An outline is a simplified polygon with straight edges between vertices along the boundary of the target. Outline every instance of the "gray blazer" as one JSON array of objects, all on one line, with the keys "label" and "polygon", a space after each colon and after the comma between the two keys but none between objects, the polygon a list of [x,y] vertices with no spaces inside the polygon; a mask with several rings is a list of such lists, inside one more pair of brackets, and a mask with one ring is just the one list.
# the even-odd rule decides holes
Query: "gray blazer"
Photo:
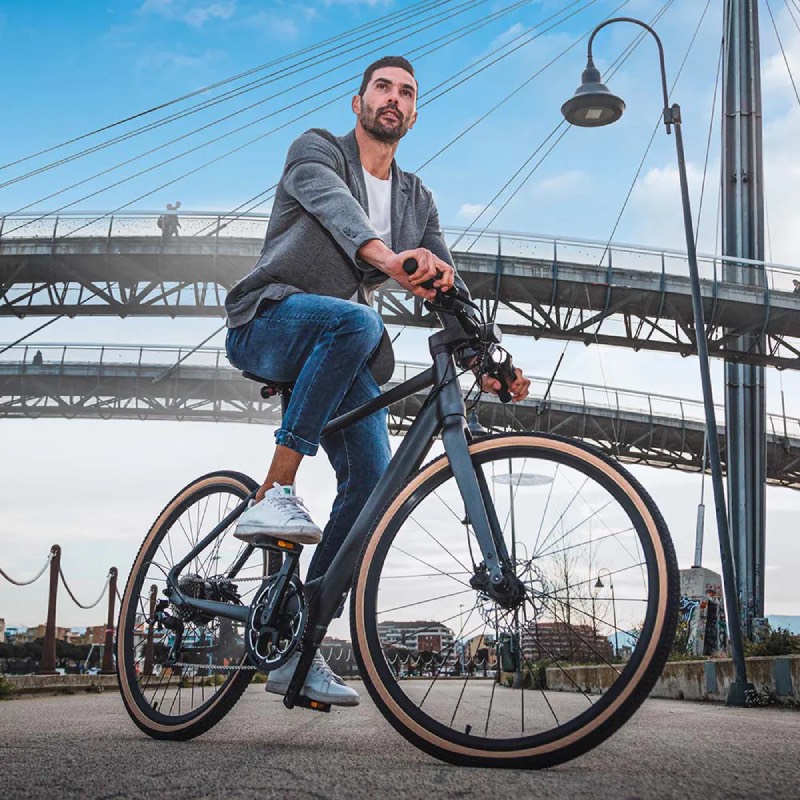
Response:
[{"label": "gray blazer", "polygon": [[[355,131],[338,138],[323,129],[308,130],[291,144],[277,190],[261,255],[252,271],[232,287],[226,299],[227,327],[235,328],[248,323],[256,314],[262,300],[280,300],[292,293],[303,292],[349,300],[357,295],[360,302],[371,304],[375,289],[389,279],[386,274],[356,258],[356,252],[366,241],[378,237],[368,219],[368,201]],[[393,160],[391,211],[392,235],[391,250],[398,252],[419,247],[426,248],[453,266],[452,257],[444,240],[432,194],[413,173],[402,172]],[[395,364],[389,336],[385,334],[370,362],[371,371],[380,385],[389,380]],[[455,281],[463,293],[469,293],[459,277]],[[442,321],[447,325],[455,322],[445,317]]]}]

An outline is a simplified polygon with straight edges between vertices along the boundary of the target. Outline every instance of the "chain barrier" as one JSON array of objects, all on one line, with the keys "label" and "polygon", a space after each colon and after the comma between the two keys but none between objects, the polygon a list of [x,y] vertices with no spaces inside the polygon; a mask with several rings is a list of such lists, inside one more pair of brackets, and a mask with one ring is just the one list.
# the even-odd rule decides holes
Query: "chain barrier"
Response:
[{"label": "chain barrier", "polygon": [[10,577],[4,570],[0,569],[0,575],[14,585],[19,586],[24,586],[32,584],[42,576],[49,566],[53,558],[53,553],[50,552],[42,569],[32,579],[25,581],[17,581]]},{"label": "chain barrier", "polygon": [[103,598],[108,587],[111,577],[111,572],[107,574],[105,583],[99,596],[95,602],[91,604],[83,604],[78,601],[67,583],[62,569],[59,566],[59,574],[62,582],[67,592],[75,604],[82,609],[87,610],[96,607]]}]

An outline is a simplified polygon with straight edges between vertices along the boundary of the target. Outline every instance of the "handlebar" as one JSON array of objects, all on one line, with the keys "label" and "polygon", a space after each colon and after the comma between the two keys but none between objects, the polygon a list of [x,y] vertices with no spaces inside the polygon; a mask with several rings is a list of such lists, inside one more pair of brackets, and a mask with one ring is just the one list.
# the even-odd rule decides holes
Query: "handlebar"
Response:
[{"label": "handlebar", "polygon": [[[471,307],[480,313],[479,307],[470,300],[461,296],[455,285],[445,292],[436,289],[434,282],[443,275],[439,271],[436,276],[420,284],[425,289],[435,289],[436,293],[435,301],[425,301],[426,306],[433,310],[451,314],[457,318],[468,335],[479,342],[484,355],[488,354],[493,345],[500,342],[500,332],[496,325],[482,323],[466,310]],[[489,357],[482,358],[482,373],[488,375],[498,381],[501,386],[497,393],[501,403],[509,403],[512,398],[509,388],[516,378],[516,373],[510,353],[506,353],[502,361],[496,362]],[[408,275],[414,274],[419,266],[416,258],[407,258],[403,264],[403,270]]]}]

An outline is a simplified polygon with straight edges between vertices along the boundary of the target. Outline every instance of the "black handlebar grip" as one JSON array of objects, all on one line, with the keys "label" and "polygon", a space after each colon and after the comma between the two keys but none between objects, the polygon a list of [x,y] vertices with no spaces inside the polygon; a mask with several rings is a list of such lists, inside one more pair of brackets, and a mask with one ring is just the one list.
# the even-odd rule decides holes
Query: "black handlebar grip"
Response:
[{"label": "black handlebar grip", "polygon": [[[458,289],[453,285],[445,292],[433,285],[433,281],[438,281],[442,276],[442,272],[437,272],[435,278],[430,278],[420,285],[424,289],[435,289],[439,293],[439,297],[455,297],[458,293]],[[416,258],[407,258],[403,263],[403,271],[408,275],[412,275],[416,272],[419,265]]]},{"label": "black handlebar grip", "polygon": [[[418,261],[412,257],[405,260],[403,264],[403,268],[407,275],[412,275],[418,268]],[[421,284],[422,288],[429,289],[435,289],[434,281],[442,277],[442,273],[438,271],[436,277],[428,280]]]}]

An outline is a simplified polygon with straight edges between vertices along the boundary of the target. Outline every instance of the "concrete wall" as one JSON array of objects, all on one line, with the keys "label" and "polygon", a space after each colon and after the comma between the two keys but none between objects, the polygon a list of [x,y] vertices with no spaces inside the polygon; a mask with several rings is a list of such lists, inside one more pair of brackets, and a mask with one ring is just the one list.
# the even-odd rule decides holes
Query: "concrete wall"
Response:
[{"label": "concrete wall", "polygon": [[[703,661],[668,662],[651,693],[652,697],[695,700],[725,701],[734,676],[732,659],[715,659]],[[748,678],[759,692],[768,692],[783,704],[800,704],[800,654],[775,657],[755,657],[746,659]],[[546,672],[548,688],[563,691],[584,691],[597,694],[605,692],[611,685],[617,674],[610,666],[589,666],[568,667],[563,670],[551,666]]]}]

